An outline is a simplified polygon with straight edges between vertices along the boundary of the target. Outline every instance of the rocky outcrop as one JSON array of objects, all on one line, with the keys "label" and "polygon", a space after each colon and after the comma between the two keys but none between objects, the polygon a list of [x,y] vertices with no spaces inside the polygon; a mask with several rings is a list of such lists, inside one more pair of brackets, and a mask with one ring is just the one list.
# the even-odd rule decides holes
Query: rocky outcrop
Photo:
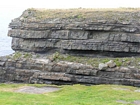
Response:
[{"label": "rocky outcrop", "polygon": [[67,10],[42,10],[28,9],[18,18],[14,19],[9,26],[12,29],[8,31],[8,36],[13,37],[12,46],[13,50],[35,52],[44,52],[46,53],[50,51],[58,51],[64,53],[83,55],[90,56],[88,55],[94,56],[98,56],[96,55],[103,56],[134,56],[139,55],[140,51],[140,15],[139,10],[135,9],[129,10],[123,10],[107,11],[99,10],[99,11],[87,9]]},{"label": "rocky outcrop", "polygon": [[[42,55],[45,53],[47,55],[57,51],[63,53],[73,54],[77,55],[97,57],[110,56],[116,57],[121,56],[125,57],[128,56],[139,56],[140,52],[140,16],[139,9],[124,9],[111,11],[111,10],[104,11],[104,10],[83,9],[59,10],[45,10],[29,9],[24,11],[22,15],[18,18],[14,19],[8,26],[12,29],[8,31],[8,36],[12,37],[12,46],[13,50],[17,51],[32,52],[37,52]],[[58,84],[73,84],[77,83],[84,84],[119,84],[135,86],[140,86],[140,71],[135,67],[117,67],[117,65],[114,61],[110,61],[106,63],[99,64],[99,68],[84,64],[64,61],[56,61],[48,59],[42,57],[38,58],[30,58],[28,53],[23,57],[19,59],[18,56],[23,56],[20,54],[14,54],[13,58],[5,57],[0,57],[0,82],[12,82],[35,83]]]},{"label": "rocky outcrop", "polygon": [[100,70],[89,65],[85,65],[80,63],[76,63],[64,61],[55,62],[51,62],[49,59],[39,58],[33,59],[35,58],[30,58],[25,59],[25,58],[20,59],[16,59],[4,57],[1,57],[0,60],[0,82],[8,82],[27,83],[35,83],[54,84],[77,84],[75,83],[84,84],[118,84],[136,86],[140,86],[140,72],[138,69],[130,67],[120,67],[108,68]]}]

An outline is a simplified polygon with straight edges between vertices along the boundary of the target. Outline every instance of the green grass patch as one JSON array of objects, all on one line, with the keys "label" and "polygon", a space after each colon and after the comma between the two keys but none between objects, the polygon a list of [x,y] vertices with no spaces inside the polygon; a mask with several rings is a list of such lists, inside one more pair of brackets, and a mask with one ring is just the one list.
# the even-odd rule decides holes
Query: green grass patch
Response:
[{"label": "green grass patch", "polygon": [[31,53],[21,52],[15,51],[17,52],[13,53],[12,57],[11,55],[6,57],[9,59],[16,60],[23,58],[26,59],[28,59],[32,58],[32,54]]},{"label": "green grass patch", "polygon": [[101,63],[105,63],[111,60],[113,60],[116,64],[118,67],[125,66],[134,66],[138,68],[140,68],[140,58],[138,57],[129,57],[113,58],[108,58],[110,57],[106,58],[98,58],[86,57],[74,56],[66,54],[61,54],[57,52],[55,53],[54,54],[50,56],[53,60],[57,62],[62,61],[67,61],[72,62],[85,64],[92,65],[92,66],[97,68],[100,62]]},{"label": "green grass patch", "polygon": [[133,66],[139,69],[140,69],[140,57],[127,57],[113,58],[109,57],[105,58],[97,58],[87,57],[75,56],[67,54],[63,54],[56,52],[50,55],[44,55],[43,57],[39,54],[26,53],[20,52],[16,52],[11,56],[7,56],[8,59],[17,60],[24,59],[28,60],[29,59],[36,58],[51,59],[49,60],[57,62],[61,61],[65,61],[78,63],[87,64],[92,66],[96,68],[98,68],[100,62],[101,63],[105,63],[111,60],[113,60],[116,64],[119,67],[123,66],[127,67],[129,66]]},{"label": "green grass patch", "polygon": [[[80,85],[65,85],[61,86],[61,90],[55,92],[40,94],[34,94],[20,93],[16,93],[11,90],[8,90],[9,89],[16,89],[20,87],[27,86],[29,86],[29,85],[25,84],[0,84],[0,104],[3,105],[123,105],[123,103],[116,102],[119,100],[125,101],[126,102],[130,105],[132,105],[135,100],[140,100],[140,92],[136,92],[134,91],[140,89],[140,88],[138,88],[129,86],[107,85],[94,85],[90,86]],[[31,85],[31,83],[30,86],[45,86],[46,85]],[[4,91],[4,89],[8,89],[6,90],[8,91]]]}]

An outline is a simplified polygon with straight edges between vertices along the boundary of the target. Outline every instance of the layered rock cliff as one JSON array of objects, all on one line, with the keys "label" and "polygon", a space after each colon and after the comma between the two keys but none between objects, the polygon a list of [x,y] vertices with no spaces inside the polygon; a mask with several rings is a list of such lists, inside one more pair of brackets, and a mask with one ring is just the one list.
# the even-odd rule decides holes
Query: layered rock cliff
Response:
[{"label": "layered rock cliff", "polygon": [[[5,57],[0,57],[0,82],[8,82],[6,81],[15,82],[32,83],[36,83],[69,84],[79,83],[88,84],[119,84],[136,86],[140,86],[140,70],[139,59],[136,60],[132,57],[132,61],[127,59],[127,60],[124,59],[120,60],[117,58],[118,65],[114,63],[109,66],[101,62],[93,62],[98,65],[88,65],[85,59],[85,64],[80,63],[76,63],[74,58],[73,60],[74,62],[60,61],[56,61],[50,58],[45,58],[51,53],[56,52],[72,54],[84,56],[101,57],[105,56],[108,57],[110,56],[115,57],[122,56],[120,57],[134,56],[139,56],[140,52],[140,14],[139,9],[125,9],[109,9],[105,10],[101,9],[77,9],[55,10],[33,9],[29,9],[23,12],[21,16],[13,20],[9,25],[11,29],[8,33],[9,36],[13,38],[12,41],[12,46],[13,50],[17,51],[26,52],[31,52],[31,56],[35,56],[36,52],[41,55],[46,57],[29,57],[30,53],[23,55],[17,52],[11,56]],[[133,65],[134,61],[137,67]],[[93,60],[89,60],[91,64]],[[127,63],[128,68],[124,63]],[[99,68],[96,66],[99,65]]]},{"label": "layered rock cliff", "polygon": [[127,85],[136,86],[140,87],[140,70],[137,68],[130,66],[132,67],[111,67],[111,66],[107,68],[101,69],[96,68],[90,65],[80,63],[64,61],[53,62],[49,59],[47,59],[43,57],[30,57],[30,55],[25,54],[21,55],[16,53],[11,56],[7,57],[0,57],[0,83],[5,82],[25,83],[32,83],[51,84],[78,84],[97,84],[116,84]]},{"label": "layered rock cliff", "polygon": [[96,55],[103,56],[132,56],[139,55],[140,51],[140,14],[139,9],[121,9],[107,10],[81,9],[59,10],[29,9],[25,11],[20,17],[15,19],[11,22],[9,26],[12,29],[8,31],[8,36],[13,37],[12,46],[13,50],[25,51],[34,52],[44,52],[46,53],[52,51],[58,51],[64,53],[83,55],[90,56],[88,55],[94,56],[98,56]]}]

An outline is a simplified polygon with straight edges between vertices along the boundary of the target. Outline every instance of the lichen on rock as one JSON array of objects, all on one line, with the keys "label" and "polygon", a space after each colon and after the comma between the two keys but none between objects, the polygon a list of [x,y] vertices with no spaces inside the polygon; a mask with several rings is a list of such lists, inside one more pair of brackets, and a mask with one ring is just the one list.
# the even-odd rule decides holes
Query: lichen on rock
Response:
[{"label": "lichen on rock", "polygon": [[24,11],[22,15],[18,18],[14,19],[9,25],[11,29],[8,33],[9,37],[13,37],[12,46],[13,50],[20,51],[39,52],[43,52],[47,53],[50,51],[57,51],[59,52],[85,55],[100,56],[135,56],[139,55],[140,51],[139,42],[140,44],[140,30],[139,22],[140,24],[139,12],[139,8],[135,9],[128,9],[121,8],[117,9],[112,9],[114,10],[104,9],[63,9],[54,10],[48,9],[49,10],[41,9],[29,9]]},{"label": "lichen on rock", "polygon": [[[122,58],[120,59],[116,58],[106,59],[100,60],[100,58],[109,57],[126,57],[139,56],[140,52],[140,15],[139,8],[133,9],[134,8],[104,9],[84,9],[60,9],[56,10],[48,9],[49,10],[41,9],[31,9],[25,10],[21,16],[13,20],[8,26],[12,29],[8,31],[8,36],[12,37],[12,49],[16,51],[13,55],[6,57],[0,57],[0,82],[8,82],[6,81],[29,83],[35,83],[58,84],[73,84],[77,83],[86,84],[119,84],[136,86],[140,86],[140,78],[139,63],[139,59],[127,58]],[[79,58],[73,57],[71,55],[85,56],[88,58]],[[58,55],[60,54],[64,54],[64,56]],[[66,56],[68,54],[71,56]]]}]

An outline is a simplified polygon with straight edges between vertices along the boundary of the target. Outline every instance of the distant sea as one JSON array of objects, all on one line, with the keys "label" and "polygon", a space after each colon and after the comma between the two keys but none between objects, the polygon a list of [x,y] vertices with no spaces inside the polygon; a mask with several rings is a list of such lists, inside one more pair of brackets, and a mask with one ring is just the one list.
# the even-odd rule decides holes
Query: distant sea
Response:
[{"label": "distant sea", "polygon": [[11,54],[14,52],[11,48],[11,46],[12,38],[7,36],[8,30],[9,30],[8,26],[12,19],[19,17],[25,9],[16,9],[12,8],[14,9],[10,8],[12,9],[8,8],[10,9],[6,8],[0,8],[0,56],[3,56]]},{"label": "distant sea", "polygon": [[7,36],[8,28],[6,32],[6,30],[0,30],[0,56],[3,56],[11,54],[14,52],[11,48],[11,44],[12,38],[11,38]]},{"label": "distant sea", "polygon": [[8,24],[10,23],[11,19],[10,20],[10,15],[4,14],[1,10],[0,13],[0,56],[3,56],[11,54],[14,52],[11,48],[11,44],[12,38],[8,37],[7,34],[9,29],[8,28]]}]

